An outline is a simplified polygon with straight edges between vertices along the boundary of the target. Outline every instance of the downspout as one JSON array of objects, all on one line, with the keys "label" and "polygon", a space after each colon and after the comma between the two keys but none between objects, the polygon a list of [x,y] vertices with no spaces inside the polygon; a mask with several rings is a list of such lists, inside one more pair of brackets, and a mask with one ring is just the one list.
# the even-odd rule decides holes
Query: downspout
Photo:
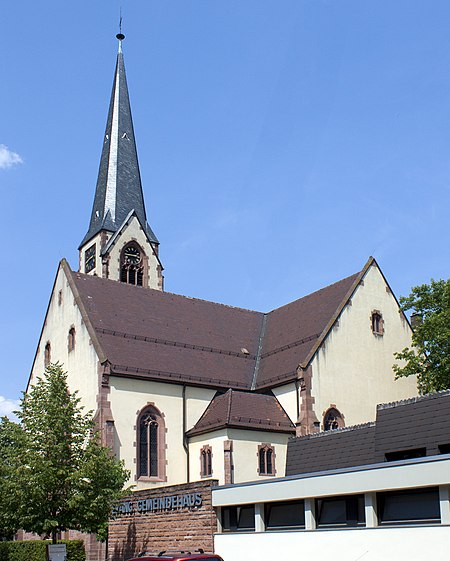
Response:
[{"label": "downspout", "polygon": [[297,415],[296,422],[298,421],[300,414],[300,404],[299,385],[299,381],[297,377],[295,381],[296,401],[296,411]]},{"label": "downspout", "polygon": [[189,452],[188,439],[186,435],[187,427],[187,418],[186,395],[186,385],[183,385],[182,389],[183,409],[183,446],[185,450],[186,454],[186,482],[189,483],[190,481],[190,461]]}]

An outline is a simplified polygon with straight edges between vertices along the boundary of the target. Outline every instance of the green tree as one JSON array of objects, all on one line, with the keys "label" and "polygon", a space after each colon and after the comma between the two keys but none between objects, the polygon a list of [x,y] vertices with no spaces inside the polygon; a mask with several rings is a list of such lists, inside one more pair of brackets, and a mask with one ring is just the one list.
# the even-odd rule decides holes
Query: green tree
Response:
[{"label": "green tree", "polygon": [[23,434],[18,424],[11,421],[6,417],[0,418],[0,539],[10,539],[20,526],[18,520],[15,500],[16,476],[17,470],[20,465],[17,458],[17,449],[23,445]]},{"label": "green tree", "polygon": [[404,311],[412,310],[418,320],[415,324],[411,347],[394,354],[395,358],[404,361],[403,365],[393,365],[396,378],[418,375],[418,391],[422,394],[450,388],[450,279],[446,281],[440,280],[412,288],[411,295],[400,299],[401,306]]},{"label": "green tree", "polygon": [[8,467],[10,476],[6,491],[10,493],[10,500],[14,504],[15,512],[12,526],[51,537],[54,544],[58,532],[70,529],[103,534],[113,502],[121,496],[123,487],[130,474],[119,461],[114,458],[109,449],[101,445],[91,413],[84,413],[77,392],[70,394],[67,383],[67,376],[60,364],[48,365],[43,377],[39,378],[22,400],[20,409],[17,413],[20,424],[2,422],[5,443],[10,442],[10,454],[15,456]]}]

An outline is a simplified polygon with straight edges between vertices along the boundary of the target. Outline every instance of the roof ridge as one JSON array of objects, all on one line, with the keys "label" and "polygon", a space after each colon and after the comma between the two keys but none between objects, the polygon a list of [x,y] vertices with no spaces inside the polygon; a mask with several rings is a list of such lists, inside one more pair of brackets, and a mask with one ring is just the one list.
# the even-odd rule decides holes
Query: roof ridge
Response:
[{"label": "roof ridge", "polygon": [[360,274],[363,269],[354,273],[336,281],[316,290],[313,291],[299,298],[298,298],[271,310],[268,314],[279,310],[294,303],[309,297],[322,291],[332,287],[336,285]]},{"label": "roof ridge", "polygon": [[424,395],[416,396],[393,402],[382,403],[377,405],[377,410],[383,410],[397,407],[429,400],[448,395],[450,395],[450,389],[442,390],[430,393]]},{"label": "roof ridge", "polygon": [[[264,312],[227,304],[223,303],[190,296],[175,293],[167,291],[163,291],[149,287],[145,287],[145,293],[148,291],[156,292],[158,293],[185,299],[208,303],[227,308],[248,312],[259,315],[264,315]],[[74,273],[81,278],[87,278],[91,279],[95,278],[103,281],[107,281],[113,283],[125,286],[134,289],[142,290],[144,288],[141,286],[128,284],[112,279],[99,277],[79,272]]]}]

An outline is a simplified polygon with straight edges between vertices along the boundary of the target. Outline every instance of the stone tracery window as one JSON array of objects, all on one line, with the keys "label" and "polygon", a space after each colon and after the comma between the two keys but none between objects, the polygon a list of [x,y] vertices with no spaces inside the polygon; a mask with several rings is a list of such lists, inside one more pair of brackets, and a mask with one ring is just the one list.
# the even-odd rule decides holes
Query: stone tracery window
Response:
[{"label": "stone tracery window", "polygon": [[143,286],[144,280],[144,255],[139,245],[135,242],[131,242],[122,249],[120,260],[120,280],[125,283],[134,285]]},{"label": "stone tracery window", "polygon": [[275,454],[274,447],[269,444],[263,444],[258,447],[258,471],[259,475],[275,475]]},{"label": "stone tracery window", "polygon": [[323,427],[324,431],[335,430],[341,428],[345,426],[344,420],[342,415],[335,407],[331,407],[325,412],[324,416]]},{"label": "stone tracery window", "polygon": [[201,477],[212,477],[212,449],[210,445],[205,445],[201,450],[200,458],[201,466]]},{"label": "stone tracery window", "polygon": [[158,480],[165,480],[165,426],[162,414],[152,404],[143,410],[139,416],[137,428],[138,434],[138,453],[137,464],[138,462],[137,474],[138,478],[150,478]]}]

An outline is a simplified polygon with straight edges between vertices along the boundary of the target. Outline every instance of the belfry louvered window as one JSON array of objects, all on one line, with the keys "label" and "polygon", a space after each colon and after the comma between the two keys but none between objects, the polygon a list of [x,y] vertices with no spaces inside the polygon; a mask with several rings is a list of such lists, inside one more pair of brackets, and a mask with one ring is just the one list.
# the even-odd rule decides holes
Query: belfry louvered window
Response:
[{"label": "belfry louvered window", "polygon": [[134,285],[143,286],[144,274],[144,262],[141,250],[137,244],[131,243],[124,247],[121,253],[120,266],[121,264],[120,273],[120,280],[125,283]]},{"label": "belfry louvered window", "polygon": [[147,413],[141,417],[139,431],[140,440],[139,445],[139,476],[158,477],[158,421],[157,416],[151,413]]}]

